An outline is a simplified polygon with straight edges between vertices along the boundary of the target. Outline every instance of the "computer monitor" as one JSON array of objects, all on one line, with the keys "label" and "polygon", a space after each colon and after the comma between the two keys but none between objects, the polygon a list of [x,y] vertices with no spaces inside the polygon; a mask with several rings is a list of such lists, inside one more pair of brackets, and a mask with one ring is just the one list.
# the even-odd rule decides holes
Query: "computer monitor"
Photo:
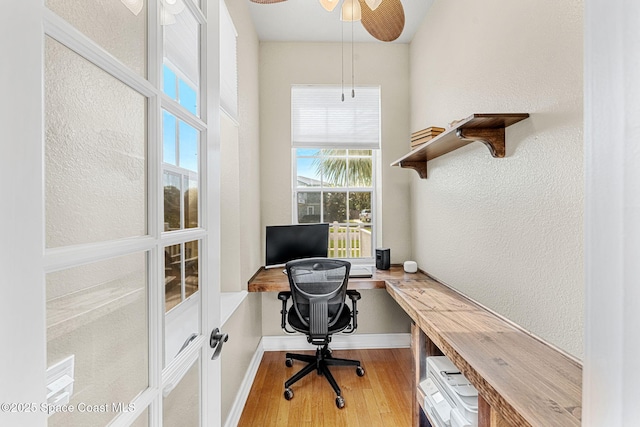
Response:
[{"label": "computer monitor", "polygon": [[328,250],[329,230],[329,223],[322,223],[320,224],[280,225],[266,227],[266,240],[265,263],[266,268],[273,267],[282,266],[289,261],[296,259],[314,257],[327,257]]}]

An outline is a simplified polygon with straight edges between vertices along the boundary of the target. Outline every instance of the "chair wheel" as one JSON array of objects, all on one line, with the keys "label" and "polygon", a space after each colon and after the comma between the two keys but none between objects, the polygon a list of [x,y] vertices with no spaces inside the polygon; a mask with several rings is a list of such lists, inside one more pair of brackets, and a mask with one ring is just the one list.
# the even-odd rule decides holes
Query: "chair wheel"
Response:
[{"label": "chair wheel", "polygon": [[356,369],[356,374],[360,377],[364,376],[365,374],[365,370],[360,366],[359,365]]},{"label": "chair wheel", "polygon": [[285,363],[286,366],[288,367],[292,367],[293,365],[293,359],[289,358],[286,358]]},{"label": "chair wheel", "polygon": [[286,400],[290,400],[292,399],[294,394],[292,390],[290,388],[286,388],[284,392],[284,397]]},{"label": "chair wheel", "polygon": [[345,404],[344,398],[340,396],[336,397],[336,406],[340,409],[344,408]]}]

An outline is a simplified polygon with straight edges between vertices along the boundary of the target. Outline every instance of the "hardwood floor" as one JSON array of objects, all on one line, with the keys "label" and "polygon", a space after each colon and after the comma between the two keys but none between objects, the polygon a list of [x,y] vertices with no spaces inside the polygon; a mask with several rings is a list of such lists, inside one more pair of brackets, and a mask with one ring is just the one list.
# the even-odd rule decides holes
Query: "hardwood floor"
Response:
[{"label": "hardwood floor", "polygon": [[[292,386],[295,395],[289,402],[283,397],[285,381],[305,365],[295,360],[293,367],[289,368],[285,366],[285,352],[265,352],[238,425],[255,427],[290,426],[330,426],[363,427],[386,426],[402,427],[411,425],[411,387],[413,375],[410,348],[398,349],[342,350],[334,350],[334,357],[360,360],[365,372],[364,377],[357,377],[354,367],[331,367],[331,371],[341,389],[345,402],[344,409],[338,409],[335,403],[335,394],[325,378],[314,373],[308,375]],[[315,353],[312,351],[295,353]]]}]

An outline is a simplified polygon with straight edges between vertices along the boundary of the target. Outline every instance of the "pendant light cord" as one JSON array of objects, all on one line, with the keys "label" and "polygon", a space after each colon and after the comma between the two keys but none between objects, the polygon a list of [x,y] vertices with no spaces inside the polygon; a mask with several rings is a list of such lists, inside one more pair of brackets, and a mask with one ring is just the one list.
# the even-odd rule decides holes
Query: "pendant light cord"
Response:
[{"label": "pendant light cord", "polygon": [[342,97],[341,99],[343,103],[344,101],[344,25],[341,25],[341,79],[342,93]]},{"label": "pendant light cord", "polygon": [[[351,97],[355,99],[354,57],[354,2],[359,0],[352,0],[351,3],[351,78],[352,82]],[[341,98],[343,103],[345,98],[344,93],[344,28],[344,24],[342,24],[341,29],[341,83],[342,93]]]},{"label": "pendant light cord", "polygon": [[355,94],[354,71],[354,15],[353,11],[354,5],[354,1],[359,1],[357,0],[352,0],[351,6],[352,10],[352,12],[351,17],[352,15],[351,24],[351,63],[352,77],[351,75],[352,81],[352,92],[351,94],[352,98],[355,98]]}]

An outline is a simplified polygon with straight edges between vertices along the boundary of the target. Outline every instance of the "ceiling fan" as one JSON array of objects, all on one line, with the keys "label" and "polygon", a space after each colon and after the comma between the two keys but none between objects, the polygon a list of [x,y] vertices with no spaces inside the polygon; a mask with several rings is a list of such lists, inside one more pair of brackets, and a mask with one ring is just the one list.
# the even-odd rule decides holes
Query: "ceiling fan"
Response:
[{"label": "ceiling fan", "polygon": [[[341,12],[341,20],[346,21],[356,21],[360,20],[363,26],[372,36],[378,40],[388,42],[395,40],[400,36],[404,28],[405,21],[404,10],[400,0],[320,0],[320,4],[329,12],[334,10],[340,1],[343,1]],[[254,3],[261,4],[272,4],[287,1],[285,0],[250,0]]]}]

